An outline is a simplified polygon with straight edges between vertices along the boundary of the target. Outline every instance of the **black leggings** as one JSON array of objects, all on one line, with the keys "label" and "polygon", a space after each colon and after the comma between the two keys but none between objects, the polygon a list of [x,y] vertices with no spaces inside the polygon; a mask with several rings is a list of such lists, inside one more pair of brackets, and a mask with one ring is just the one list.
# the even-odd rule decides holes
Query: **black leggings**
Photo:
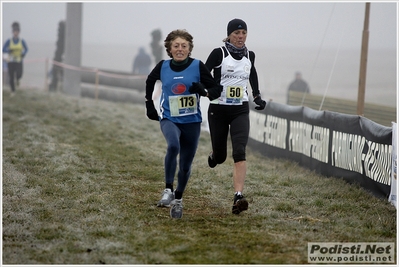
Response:
[{"label": "black leggings", "polygon": [[232,145],[232,155],[235,163],[246,160],[246,146],[248,141],[250,125],[249,118],[249,107],[248,102],[244,102],[243,105],[231,105],[209,104],[208,117],[211,139],[214,159],[217,164],[221,164],[226,160],[227,154],[227,142],[229,129]]},{"label": "black leggings", "polygon": [[18,82],[21,78],[23,73],[23,67],[22,62],[9,62],[8,65],[9,81],[11,89],[14,93],[15,89],[15,78]]}]

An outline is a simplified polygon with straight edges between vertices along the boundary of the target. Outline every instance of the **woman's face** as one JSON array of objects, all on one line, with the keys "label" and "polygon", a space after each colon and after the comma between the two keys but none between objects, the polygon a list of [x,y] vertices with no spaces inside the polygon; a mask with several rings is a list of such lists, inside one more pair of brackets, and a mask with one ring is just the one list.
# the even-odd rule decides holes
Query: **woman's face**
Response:
[{"label": "woman's face", "polygon": [[238,48],[242,48],[245,44],[247,36],[247,31],[243,29],[239,29],[232,32],[229,37],[230,43],[234,45],[234,46]]},{"label": "woman's face", "polygon": [[180,37],[177,37],[176,39],[171,42],[170,53],[171,53],[174,60],[178,62],[180,61],[184,61],[188,56],[190,52],[190,46],[188,41]]},{"label": "woman's face", "polygon": [[16,38],[19,36],[19,31],[17,30],[13,30],[12,33],[13,33],[13,37]]}]

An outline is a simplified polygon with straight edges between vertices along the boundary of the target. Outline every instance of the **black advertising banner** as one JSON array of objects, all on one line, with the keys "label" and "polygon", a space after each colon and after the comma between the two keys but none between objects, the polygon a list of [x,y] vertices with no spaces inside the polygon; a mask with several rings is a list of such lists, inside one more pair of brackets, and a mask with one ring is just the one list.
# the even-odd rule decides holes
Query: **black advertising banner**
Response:
[{"label": "black advertising banner", "polygon": [[326,111],[316,111],[307,107],[291,106],[270,102],[263,111],[259,112],[251,110],[250,115],[251,125],[249,146],[267,156],[291,159],[303,166],[329,177],[340,177],[351,183],[357,183],[377,196],[387,198],[390,193],[390,184],[392,160],[392,128],[380,125],[366,118],[355,115],[349,115]]}]

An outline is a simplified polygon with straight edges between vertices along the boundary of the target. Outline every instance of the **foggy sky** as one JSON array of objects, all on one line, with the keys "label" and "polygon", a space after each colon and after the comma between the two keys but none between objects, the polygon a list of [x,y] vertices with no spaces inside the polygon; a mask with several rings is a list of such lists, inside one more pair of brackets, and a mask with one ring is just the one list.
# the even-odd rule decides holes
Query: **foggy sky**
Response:
[{"label": "foggy sky", "polygon": [[[248,28],[247,46],[286,47],[336,47],[340,42],[341,48],[360,48],[363,28],[365,8],[365,2],[354,2],[350,3],[338,2],[224,2],[194,2],[118,2],[83,2],[83,21],[82,42],[89,44],[121,44],[148,45],[151,41],[151,31],[158,28],[162,30],[163,38],[171,31],[175,29],[187,29],[194,37],[194,46],[207,45],[219,46],[226,35],[226,26],[229,20],[236,18],[240,18],[247,22]],[[66,2],[21,2],[2,2],[2,43],[11,36],[11,23],[18,20],[21,24],[21,36],[28,42],[56,42],[58,23],[66,18]],[[379,48],[388,49],[397,49],[397,2],[371,2],[370,15],[370,26],[369,49]]]}]

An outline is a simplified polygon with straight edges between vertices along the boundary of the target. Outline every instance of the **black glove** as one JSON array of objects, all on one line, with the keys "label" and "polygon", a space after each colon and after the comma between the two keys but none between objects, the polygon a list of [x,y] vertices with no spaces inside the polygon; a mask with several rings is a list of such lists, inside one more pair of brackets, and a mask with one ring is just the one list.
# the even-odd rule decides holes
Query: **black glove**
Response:
[{"label": "black glove", "polygon": [[159,117],[156,109],[152,100],[149,100],[145,102],[146,104],[146,114],[149,119],[159,121]]},{"label": "black glove", "polygon": [[193,82],[191,87],[190,85],[189,92],[192,93],[197,93],[201,96],[207,96],[207,91],[204,87],[202,83],[198,83],[194,82]]},{"label": "black glove", "polygon": [[256,110],[262,110],[264,109],[266,105],[266,101],[262,100],[260,95],[258,95],[254,100],[254,101],[258,106],[255,107]]},{"label": "black glove", "polygon": [[219,85],[217,87],[209,88],[208,93],[208,97],[211,101],[215,99],[219,98],[223,90],[223,86]]}]

